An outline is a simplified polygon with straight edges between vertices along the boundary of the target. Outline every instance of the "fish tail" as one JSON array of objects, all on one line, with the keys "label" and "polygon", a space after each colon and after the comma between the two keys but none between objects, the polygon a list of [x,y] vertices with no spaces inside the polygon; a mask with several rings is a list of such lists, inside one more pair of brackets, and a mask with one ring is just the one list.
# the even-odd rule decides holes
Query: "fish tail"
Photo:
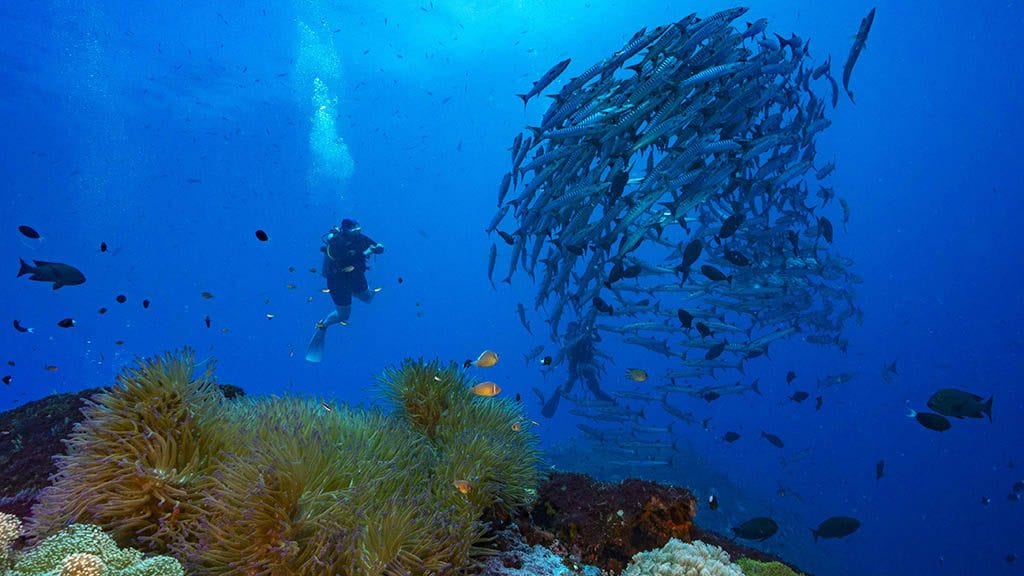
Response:
[{"label": "fish tail", "polygon": [[728,277],[727,275],[727,280],[730,287],[731,287],[733,278],[733,275],[729,275]]},{"label": "fish tail", "polygon": [[987,415],[991,424],[992,420],[992,407],[994,395],[987,400],[983,406],[982,412]]},{"label": "fish tail", "polygon": [[751,388],[754,392],[760,396],[764,396],[763,395],[759,387],[759,379],[755,379],[755,381],[751,384]]},{"label": "fish tail", "polygon": [[811,528],[810,530],[814,539],[815,542],[817,542],[819,537],[819,532],[815,529]]},{"label": "fish tail", "polygon": [[530,96],[528,94],[517,94],[517,96],[523,100],[524,106],[524,111],[527,106]]},{"label": "fish tail", "polygon": [[24,275],[34,273],[37,269],[35,268],[24,261],[23,259],[19,258],[20,264],[20,269],[16,277],[20,277]]}]

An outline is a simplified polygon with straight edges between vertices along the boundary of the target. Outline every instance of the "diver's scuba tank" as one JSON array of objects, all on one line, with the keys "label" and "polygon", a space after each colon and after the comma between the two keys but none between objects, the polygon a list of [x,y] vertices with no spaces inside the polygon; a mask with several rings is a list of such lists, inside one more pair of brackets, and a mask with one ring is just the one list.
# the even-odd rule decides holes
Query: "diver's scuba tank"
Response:
[{"label": "diver's scuba tank", "polygon": [[337,227],[333,227],[326,233],[321,236],[322,245],[320,248],[321,252],[327,253],[327,249],[330,242],[342,231]]}]

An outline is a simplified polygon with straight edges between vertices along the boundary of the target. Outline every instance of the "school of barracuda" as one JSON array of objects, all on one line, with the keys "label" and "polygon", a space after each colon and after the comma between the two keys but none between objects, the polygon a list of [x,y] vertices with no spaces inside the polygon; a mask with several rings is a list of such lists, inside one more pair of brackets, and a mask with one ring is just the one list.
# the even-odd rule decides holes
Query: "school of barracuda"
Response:
[{"label": "school of barracuda", "polygon": [[[861,280],[851,272],[852,261],[829,251],[835,229],[826,209],[846,227],[850,206],[825,184],[836,163],[817,159],[815,139],[831,125],[825,110],[838,104],[840,90],[831,72],[831,57],[814,64],[806,40],[769,34],[766,19],[734,26],[747,9],[733,8],[702,19],[692,14],[673,24],[636,32],[623,48],[565,83],[545,112],[539,126],[517,135],[511,147],[512,167],[499,184],[498,209],[486,232],[498,232],[503,241],[490,246],[489,274],[493,284],[496,266],[507,267],[503,280],[509,284],[517,271],[525,271],[538,286],[534,307],[546,317],[551,339],[560,351],[549,362],[552,368],[566,360],[566,352],[583,337],[606,343],[607,337],[664,355],[678,366],[664,375],[672,383],[646,400],[654,400],[664,392],[681,392],[700,397],[752,390],[751,385],[684,386],[676,378],[700,378],[725,369],[743,371],[745,362],[766,354],[772,342],[792,337],[845,350],[844,322],[861,317],[851,286]],[[551,68],[522,98],[525,103],[548,87],[570,64],[567,59]],[[604,354],[597,352],[588,369],[602,372]],[[700,421],[679,411],[690,424]],[[520,303],[520,320],[529,328]],[[499,257],[499,245],[509,253]]]}]

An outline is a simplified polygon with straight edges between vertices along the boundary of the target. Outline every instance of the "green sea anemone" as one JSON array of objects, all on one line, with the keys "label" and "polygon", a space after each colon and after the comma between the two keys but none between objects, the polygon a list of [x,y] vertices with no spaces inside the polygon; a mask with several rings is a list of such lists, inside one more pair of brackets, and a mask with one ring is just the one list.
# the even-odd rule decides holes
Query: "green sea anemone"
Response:
[{"label": "green sea anemone", "polygon": [[38,539],[76,522],[102,525],[115,539],[147,551],[165,551],[167,543],[184,538],[199,511],[198,504],[203,496],[195,490],[196,482],[211,470],[211,456],[217,454],[225,441],[212,425],[222,412],[222,397],[209,371],[197,376],[193,353],[188,350],[180,354],[170,354],[139,362],[119,375],[116,386],[95,396],[83,409],[84,417],[66,441],[66,454],[57,457],[57,469],[51,486],[43,490],[33,512],[30,531]]}]

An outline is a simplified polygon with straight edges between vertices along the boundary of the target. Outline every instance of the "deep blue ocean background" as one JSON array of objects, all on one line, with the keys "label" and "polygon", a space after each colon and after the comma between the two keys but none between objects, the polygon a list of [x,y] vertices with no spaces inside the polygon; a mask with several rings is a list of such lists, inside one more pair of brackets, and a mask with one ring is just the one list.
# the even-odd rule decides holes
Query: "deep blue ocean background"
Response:
[{"label": "deep blue ocean background", "polygon": [[[571,56],[572,64],[550,91],[621,46],[639,28],[675,21],[694,10],[705,16],[732,3],[622,2],[328,2],[158,3],[17,0],[0,3],[0,262],[6,267],[0,295],[3,372],[14,379],[0,390],[0,409],[50,394],[109,384],[131,359],[191,345],[200,359],[215,357],[218,378],[255,394],[289,392],[356,404],[373,400],[372,385],[383,369],[409,356],[460,361],[490,347],[503,358],[485,375],[540,413],[532,387],[548,392],[565,378],[564,366],[547,377],[521,354],[546,340],[542,316],[529,312],[536,338],[524,333],[514,310],[520,300],[530,308],[536,289],[524,273],[493,291],[485,275],[490,240],[485,234],[514,134],[543,115],[542,103],[515,98],[555,62]],[[759,377],[764,395],[679,401],[711,426],[674,426],[680,445],[673,469],[649,476],[692,487],[702,499],[712,490],[722,499],[718,512],[702,506],[696,522],[723,531],[754,515],[772,515],[783,529],[762,546],[817,574],[1020,574],[1024,561],[1007,562],[1007,554],[1024,554],[1024,503],[1007,498],[1013,483],[1024,479],[1024,332],[1021,144],[1024,131],[1024,8],[1019,2],[973,2],[879,2],[873,30],[851,80],[858,104],[843,99],[818,143],[819,162],[837,159],[831,183],[853,210],[848,230],[838,230],[833,252],[851,257],[864,283],[854,288],[865,322],[847,324],[847,354],[795,340],[773,347],[771,359],[749,364],[744,382]],[[325,363],[312,365],[302,359],[314,322],[332,309],[319,275],[321,235],[347,215],[388,250],[371,262],[370,285],[384,288],[370,306],[355,302],[350,326],[330,329]],[[769,17],[771,31],[810,38],[815,62],[831,52],[837,75],[869,2],[774,1],[753,1],[744,20]],[[958,421],[944,434],[927,430],[905,415],[941,387],[960,387],[994,399],[994,421]],[[598,469],[615,478],[579,438],[564,402],[558,417],[538,429],[557,469]],[[86,285],[61,289],[15,277],[19,258],[69,262],[86,272]],[[632,389],[622,373],[637,365],[657,376],[670,364],[663,358],[609,342],[605,350],[617,358],[602,384],[609,390]],[[319,161],[310,136],[323,101],[334,131],[326,143],[351,155],[351,170],[310,174]],[[860,518],[862,529],[845,540],[812,541],[808,528],[837,513]],[[824,390],[823,409],[814,411],[815,380],[842,371],[856,374],[851,382]],[[782,451],[757,438],[762,429],[786,439]],[[882,364],[896,360],[899,374],[891,384],[882,380]],[[786,399],[796,387],[812,392],[812,400],[799,405]],[[27,240],[16,229],[24,223],[40,231],[43,240]],[[314,101],[313,77],[321,77],[329,100]],[[726,429],[744,434],[734,445],[719,440]],[[648,408],[649,423],[669,422],[654,406]],[[875,462],[885,459],[885,478],[875,480]],[[15,318],[35,333],[17,333],[10,325]],[[65,316],[78,321],[72,330],[55,326]],[[788,369],[799,374],[792,387],[784,382]]]}]

